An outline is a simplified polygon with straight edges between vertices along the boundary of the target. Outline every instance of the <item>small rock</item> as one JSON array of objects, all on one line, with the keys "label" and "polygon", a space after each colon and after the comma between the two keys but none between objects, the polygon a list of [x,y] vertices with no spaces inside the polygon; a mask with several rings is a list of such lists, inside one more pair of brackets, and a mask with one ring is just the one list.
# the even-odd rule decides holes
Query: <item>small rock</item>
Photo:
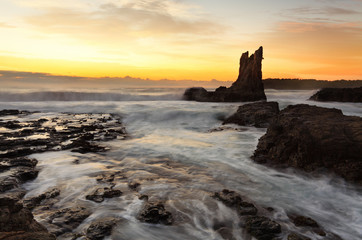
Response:
[{"label": "small rock", "polygon": [[128,185],[129,188],[133,190],[137,190],[137,189],[141,184],[137,182],[133,183],[130,182]]},{"label": "small rock", "polygon": [[257,239],[260,240],[266,240],[273,239],[277,234],[281,233],[281,225],[276,222],[266,217],[260,216],[254,216],[252,217],[248,217],[246,220],[246,230],[253,236]]},{"label": "small rock", "polygon": [[122,192],[119,190],[108,188],[98,188],[91,194],[86,196],[86,199],[89,200],[99,203],[104,201],[104,198],[110,198],[117,197],[121,196]]},{"label": "small rock", "polygon": [[160,203],[147,203],[143,209],[138,216],[138,219],[143,222],[155,224],[159,224],[170,225],[173,223],[173,218],[171,213],[165,210],[164,204]]},{"label": "small rock", "polygon": [[237,209],[238,210],[238,214],[242,216],[245,215],[256,215],[258,211],[257,209],[254,205],[254,204],[246,202],[245,203],[244,201],[240,203]]},{"label": "small rock", "polygon": [[299,227],[300,226],[305,226],[318,228],[319,227],[318,223],[314,220],[308,217],[302,216],[297,216],[293,219],[293,223],[297,226]]},{"label": "small rock", "polygon": [[239,205],[242,201],[242,199],[240,195],[234,191],[228,190],[229,189],[225,189],[220,192],[215,192],[213,196],[216,199],[223,202],[226,205],[230,207],[235,207]]},{"label": "small rock", "polygon": [[92,222],[91,224],[88,228],[86,232],[86,235],[89,240],[100,240],[104,239],[104,237],[111,235],[112,230],[113,228],[117,223],[118,219],[109,217],[101,219],[100,219],[95,222]]}]

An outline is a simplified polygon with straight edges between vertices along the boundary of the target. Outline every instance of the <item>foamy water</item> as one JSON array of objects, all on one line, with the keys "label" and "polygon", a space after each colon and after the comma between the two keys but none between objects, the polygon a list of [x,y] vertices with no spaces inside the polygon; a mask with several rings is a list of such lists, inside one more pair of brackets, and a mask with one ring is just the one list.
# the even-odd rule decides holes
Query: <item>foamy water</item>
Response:
[{"label": "foamy water", "polygon": [[[283,224],[283,228],[292,230],[296,228],[287,222],[287,212],[293,212],[311,217],[326,229],[337,234],[346,240],[355,240],[362,239],[362,190],[341,180],[326,176],[317,178],[289,170],[282,172],[256,164],[250,158],[260,138],[267,129],[245,128],[241,131],[228,130],[215,132],[208,131],[220,126],[223,118],[235,112],[240,103],[203,103],[180,101],[182,91],[165,89],[139,89],[121,93],[110,92],[64,93],[64,97],[72,95],[74,101],[49,101],[51,93],[7,92],[12,97],[4,101],[4,93],[0,93],[0,109],[9,108],[40,111],[46,114],[61,112],[90,113],[117,113],[123,116],[123,121],[131,138],[127,140],[119,140],[106,143],[112,150],[101,154],[80,154],[67,151],[42,153],[31,155],[39,160],[38,166],[41,170],[37,179],[24,185],[29,191],[27,196],[34,196],[56,186],[61,189],[60,201],[58,207],[72,206],[75,202],[85,204],[94,211],[78,229],[86,228],[91,221],[102,216],[114,216],[128,220],[117,227],[113,234],[112,239],[202,239],[223,239],[212,227],[218,222],[228,222],[236,239],[247,239],[239,226],[236,213],[211,199],[208,193],[226,188],[237,191],[253,200],[259,205],[274,208],[273,217]],[[135,217],[144,203],[129,191],[127,184],[129,181],[141,183],[139,194],[147,194],[151,200],[165,200],[179,223],[174,226],[165,226],[140,223]],[[362,103],[322,103],[306,101],[315,91],[286,91],[266,90],[268,101],[278,101],[282,109],[291,104],[304,103],[326,107],[341,108],[344,114],[362,116]],[[118,172],[126,177],[126,181],[118,183],[117,187],[125,193],[119,198],[108,199],[100,204],[85,200],[85,196],[97,183],[94,176],[110,171]],[[40,213],[35,213],[36,219],[42,222],[44,216]],[[316,240],[316,235],[310,232],[304,234]],[[79,164],[75,165],[73,160],[79,160]]]}]

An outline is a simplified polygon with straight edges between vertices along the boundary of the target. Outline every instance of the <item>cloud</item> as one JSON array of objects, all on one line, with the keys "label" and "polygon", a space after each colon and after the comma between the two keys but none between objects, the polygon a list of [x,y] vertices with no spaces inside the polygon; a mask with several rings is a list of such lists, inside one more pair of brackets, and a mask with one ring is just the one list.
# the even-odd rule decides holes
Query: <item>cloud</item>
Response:
[{"label": "cloud", "polygon": [[337,7],[327,7],[319,8],[303,7],[299,7],[297,8],[287,9],[286,11],[290,13],[306,15],[352,15],[359,14],[362,12],[356,10],[343,8]]},{"label": "cloud", "polygon": [[90,12],[60,8],[52,8],[46,9],[44,13],[39,15],[27,17],[27,23],[47,33],[60,34],[65,34],[74,37],[102,38],[103,41],[110,37],[114,39],[146,37],[157,37],[171,35],[197,35],[214,34],[221,31],[222,27],[218,24],[207,20],[195,17],[186,19],[172,14],[172,10],[167,1],[157,0],[148,1],[138,1],[135,3],[129,3],[119,6],[113,3],[104,4],[99,6],[96,10]]},{"label": "cloud", "polygon": [[0,28],[15,28],[15,27],[9,24],[4,22],[0,22]]},{"label": "cloud", "polygon": [[347,22],[352,18],[358,19],[356,17],[361,16],[362,12],[355,9],[338,7],[330,6],[326,6],[322,7],[300,7],[296,8],[286,9],[280,12],[280,16],[296,21],[303,22]]}]

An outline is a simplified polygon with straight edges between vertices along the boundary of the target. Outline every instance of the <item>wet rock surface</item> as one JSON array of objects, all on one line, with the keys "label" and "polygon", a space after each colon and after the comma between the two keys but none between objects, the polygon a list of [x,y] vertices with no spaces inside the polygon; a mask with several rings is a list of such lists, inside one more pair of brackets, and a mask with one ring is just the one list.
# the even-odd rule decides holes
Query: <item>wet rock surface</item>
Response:
[{"label": "wet rock surface", "polygon": [[[4,118],[0,125],[4,128],[0,130],[0,172],[6,172],[0,176],[0,192],[2,192],[15,188],[26,181],[37,178],[38,171],[35,167],[37,163],[37,159],[30,159],[25,157],[34,153],[39,153],[49,151],[70,150],[74,152],[85,153],[90,153],[103,152],[108,149],[104,146],[100,146],[97,142],[112,140],[117,138],[122,139],[127,137],[127,134],[119,116],[110,114],[73,114],[61,113],[54,117],[45,118],[40,115],[37,120],[35,115],[32,120],[26,120],[22,117],[40,113],[31,113],[26,111],[12,110],[1,110],[0,115]],[[17,121],[6,119],[10,116],[12,118],[17,117]],[[12,124],[16,124],[16,129]]]},{"label": "wet rock surface", "polygon": [[226,119],[222,124],[232,124],[230,123],[237,124],[243,126],[252,126],[264,128],[269,126],[276,118],[279,113],[279,107],[277,102],[254,102],[256,103],[246,104],[239,107],[236,113]]},{"label": "wet rock surface", "polygon": [[171,213],[167,211],[166,211],[165,207],[163,203],[157,202],[159,203],[146,203],[146,204],[143,209],[138,216],[138,219],[143,222],[155,224],[159,224],[170,225],[173,223],[173,218]]},{"label": "wet rock surface", "polygon": [[72,230],[79,226],[87,217],[91,215],[92,212],[88,209],[89,208],[79,206],[77,207],[69,208],[65,208],[57,211],[48,218],[48,221],[51,225],[49,231],[57,236],[61,235],[68,232],[72,232]]},{"label": "wet rock surface", "polygon": [[[240,233],[246,239],[250,239],[251,235],[263,240],[265,236],[272,237],[279,236],[275,229],[275,223],[280,224],[285,238],[290,232],[284,228],[283,222],[277,217],[278,209],[271,213],[237,192],[227,189],[217,192],[212,192],[224,187],[201,167],[173,161],[168,157],[145,157],[141,159],[136,157],[116,158],[112,151],[106,154],[87,154],[88,150],[81,154],[69,152],[81,149],[84,145],[76,142],[87,142],[91,145],[97,145],[101,142],[118,138],[122,139],[126,136],[121,126],[111,115],[92,115],[57,114],[57,117],[41,116],[19,121],[18,125],[29,126],[13,130],[1,128],[1,141],[17,138],[23,138],[28,147],[27,151],[34,153],[48,151],[53,152],[36,155],[42,165],[36,170],[37,160],[24,156],[7,157],[0,160],[0,171],[6,175],[19,172],[17,176],[12,178],[17,185],[12,188],[21,187],[21,183],[33,177],[25,171],[18,171],[18,168],[27,168],[40,171],[39,178],[43,177],[42,173],[50,169],[50,179],[58,170],[57,165],[61,164],[59,169],[69,169],[69,173],[62,173],[62,182],[41,186],[31,192],[31,197],[26,196],[24,191],[18,193],[17,198],[27,212],[31,209],[39,222],[51,232],[31,232],[27,231],[5,232],[0,237],[5,236],[9,239],[54,239],[53,233],[59,239],[102,239],[108,236],[115,239],[122,239],[122,233],[136,229],[142,231],[169,230],[165,225],[173,225],[169,228],[184,230],[184,226],[199,225],[219,238],[228,239],[240,239]],[[183,186],[192,186],[196,178],[204,185],[212,183],[213,186],[221,186],[216,189],[190,189]],[[206,222],[192,219],[195,211],[201,211],[205,214]],[[213,208],[217,214],[225,214],[224,210],[234,218],[218,219],[219,215],[208,217],[209,213],[213,214]],[[39,141],[38,145],[32,146],[30,140],[37,140],[34,135],[45,135],[45,141]],[[48,157],[60,156],[58,151],[68,150],[60,153],[66,158],[48,160]],[[300,235],[310,228],[300,226],[301,231],[295,230],[296,234]],[[77,174],[83,172],[76,179],[72,179],[72,174]],[[179,204],[183,201],[187,202],[188,206]],[[44,150],[37,150],[37,146],[42,146]],[[111,149],[118,145],[110,143]],[[288,223],[292,225],[293,220],[291,218]],[[120,219],[123,214],[128,218]],[[1,120],[9,121],[9,117]],[[156,184],[161,188],[153,188]],[[326,232],[327,236],[334,236]],[[107,146],[102,144],[106,151]],[[318,231],[312,227],[313,232]],[[76,169],[73,173],[70,169]]]},{"label": "wet rock surface", "polygon": [[109,217],[105,217],[107,218],[102,218],[96,221],[91,223],[91,225],[87,228],[86,233],[86,237],[90,240],[100,240],[104,239],[105,236],[107,236],[111,235],[113,227],[121,220],[115,218]]},{"label": "wet rock surface", "polygon": [[[0,115],[0,214],[0,239],[55,239],[54,235],[48,233],[47,229],[34,220],[30,210],[37,209],[38,212],[48,211],[47,224],[49,231],[57,236],[68,234],[86,219],[91,213],[90,209],[80,206],[58,210],[51,210],[61,190],[55,188],[33,197],[22,199],[26,193],[21,189],[21,184],[34,179],[38,176],[39,170],[36,166],[38,161],[27,156],[32,154],[53,151],[69,150],[81,153],[94,153],[109,150],[104,146],[100,146],[99,142],[117,139],[125,139],[127,135],[118,115],[106,114],[73,114],[63,113],[51,114],[14,110],[1,110]],[[121,191],[104,187],[99,197],[103,199],[120,196]]]},{"label": "wet rock surface", "polygon": [[234,191],[228,190],[229,189],[225,189],[220,192],[215,192],[212,197],[224,203],[225,205],[236,209],[238,214],[241,216],[252,215],[256,215],[258,211],[254,204],[242,200],[242,198],[239,194]]},{"label": "wet rock surface", "polygon": [[280,112],[277,119],[269,127],[266,134],[260,138],[257,148],[252,157],[256,162],[273,166],[290,167],[301,169],[308,172],[326,169],[342,177],[347,180],[358,184],[362,184],[362,119],[359,117],[346,116],[342,114],[341,110],[324,108],[302,104],[289,106]]},{"label": "wet rock surface", "polygon": [[27,198],[23,200],[23,203],[26,208],[31,209],[32,209],[40,205],[42,201],[54,198],[60,195],[60,190],[55,188],[53,189],[48,191],[37,196],[31,198]]},{"label": "wet rock surface", "polygon": [[276,222],[266,217],[262,216],[254,216],[252,217],[248,217],[246,221],[246,230],[253,236],[257,239],[260,240],[265,240],[274,239],[280,232],[281,234],[281,225]]},{"label": "wet rock surface", "polygon": [[55,237],[46,230],[46,228],[35,221],[31,212],[21,204],[20,199],[23,197],[24,193],[2,193],[0,196],[0,239],[9,239],[13,240],[18,239],[55,239]]},{"label": "wet rock surface", "polygon": [[92,193],[86,196],[86,199],[89,200],[99,203],[104,201],[105,198],[110,198],[117,197],[121,196],[122,192],[119,190],[106,187],[104,188],[99,188],[97,189]]},{"label": "wet rock surface", "polygon": [[251,101],[266,100],[262,78],[262,65],[261,63],[263,59],[263,49],[261,46],[257,51],[249,57],[249,52],[243,53],[240,59],[239,70],[239,75],[236,81],[228,88],[222,86],[218,88],[213,92],[209,92],[203,88],[190,88],[185,91],[184,96],[184,100],[191,100],[203,102],[240,102]]},{"label": "wet rock surface", "polygon": [[360,88],[324,88],[320,90],[312,96],[311,95],[310,100],[321,101],[325,101],[346,102],[362,102],[362,87],[358,87]]}]

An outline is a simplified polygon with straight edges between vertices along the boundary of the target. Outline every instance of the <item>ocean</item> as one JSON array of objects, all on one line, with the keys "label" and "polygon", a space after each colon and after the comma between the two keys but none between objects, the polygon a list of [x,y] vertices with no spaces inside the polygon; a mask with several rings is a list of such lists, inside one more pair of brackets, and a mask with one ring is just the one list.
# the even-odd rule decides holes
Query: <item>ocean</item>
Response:
[{"label": "ocean", "polygon": [[[274,208],[271,216],[282,224],[284,228],[292,231],[297,228],[288,221],[288,213],[292,212],[313,218],[325,229],[335,233],[346,240],[355,240],[362,239],[362,189],[331,175],[318,176],[307,174],[291,169],[278,170],[254,163],[250,158],[256,148],[259,138],[266,133],[266,128],[242,127],[233,125],[229,128],[220,128],[223,119],[235,112],[242,103],[205,103],[182,101],[183,89],[161,88],[106,90],[82,89],[63,91],[9,89],[0,91],[0,109],[15,109],[33,111],[39,111],[38,116],[54,116],[61,112],[74,113],[112,113],[120,115],[129,137],[124,140],[115,140],[101,144],[111,149],[107,152],[82,154],[68,151],[47,152],[30,155],[39,161],[37,166],[40,170],[38,177],[34,180],[23,184],[27,191],[26,197],[35,196],[55,187],[59,188],[61,192],[55,207],[62,208],[81,203],[92,209],[92,214],[76,229],[81,231],[87,227],[92,220],[105,216],[112,216],[126,220],[118,225],[109,239],[138,240],[183,239],[224,239],[213,229],[216,224],[224,221],[231,228],[235,239],[248,239],[239,224],[239,218],[235,212],[210,198],[210,193],[224,189],[234,190],[259,205]],[[306,100],[316,91],[296,91],[266,90],[268,101],[277,101],[281,110],[289,105],[302,103],[330,108],[340,108],[345,115],[362,116],[362,103],[323,103]],[[143,201],[139,199],[139,195],[148,195],[150,200],[164,201],[178,223],[170,226],[146,224],[138,221],[136,217],[143,205]],[[94,176],[116,171],[128,180],[118,182],[116,186],[124,192],[121,197],[107,199],[101,203],[92,202],[85,199],[85,195],[98,184]],[[45,212],[37,211],[33,213],[36,220],[46,225]],[[128,189],[128,182],[138,182],[140,186],[136,193]],[[306,231],[305,235],[315,239],[315,234]],[[80,164],[73,164],[76,159]]]}]

